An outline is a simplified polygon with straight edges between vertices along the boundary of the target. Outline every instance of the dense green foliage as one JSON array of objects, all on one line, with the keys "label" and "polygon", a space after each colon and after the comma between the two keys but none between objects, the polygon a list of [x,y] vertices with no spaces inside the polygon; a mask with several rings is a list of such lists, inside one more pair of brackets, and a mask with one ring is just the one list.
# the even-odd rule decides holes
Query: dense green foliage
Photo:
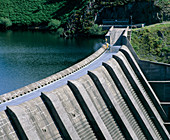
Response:
[{"label": "dense green foliage", "polygon": [[[16,27],[20,29],[47,29],[47,28],[53,31],[55,30],[60,35],[71,36],[76,34],[95,35],[102,35],[106,32],[101,31],[101,28],[96,25],[95,19],[98,12],[104,7],[110,7],[120,5],[124,5],[131,2],[137,2],[137,0],[95,0],[95,2],[92,0],[0,0],[0,30],[8,29],[12,25],[11,29]],[[157,6],[163,9],[168,4],[168,0],[140,0],[143,1],[154,2]]]},{"label": "dense green foliage", "polygon": [[65,23],[71,14],[85,6],[87,0],[74,0],[76,1],[70,0],[25,0],[1,0],[0,3],[0,17],[7,18],[11,20],[13,24],[18,25],[23,25],[27,26],[38,25],[46,23],[48,24],[48,22],[52,19],[58,19],[62,21],[62,23]]},{"label": "dense green foliage", "polygon": [[155,4],[156,5],[160,7],[161,8],[165,7],[164,6],[169,4],[169,0],[154,0]]},{"label": "dense green foliage", "polygon": [[166,23],[168,24],[163,24],[153,25],[139,29],[133,29],[132,32],[132,38],[131,43],[139,57],[142,59],[148,60],[161,62],[170,63],[170,58],[168,58],[170,53],[170,23]]},{"label": "dense green foliage", "polygon": [[62,36],[64,32],[64,28],[59,28],[57,31],[57,35]]},{"label": "dense green foliage", "polygon": [[102,31],[102,27],[100,27],[96,24],[94,24],[91,28],[90,26],[89,33],[92,35],[101,35],[105,33],[105,31]]},{"label": "dense green foliage", "polygon": [[61,24],[61,22],[60,21],[55,19],[51,19],[51,20],[48,24],[49,29],[52,30],[57,30]]},{"label": "dense green foliage", "polygon": [[2,29],[6,29],[10,26],[12,26],[12,21],[11,23],[10,19],[2,17],[0,19],[0,25]]},{"label": "dense green foliage", "polygon": [[[87,5],[90,0],[41,0],[1,0],[0,3],[0,18],[2,17],[11,20],[14,25],[21,25],[30,26],[34,25],[34,26],[46,23],[47,24],[52,19],[56,19],[61,20],[62,24],[68,21],[69,17],[78,10],[78,11],[82,11],[83,8],[87,6]],[[96,0],[95,4],[101,4],[101,2],[106,2],[111,5],[112,5],[113,2],[115,6],[118,5],[123,5],[127,3],[136,1],[138,0],[112,0],[108,1],[100,0]],[[159,6],[164,6],[167,2],[168,4],[168,0],[155,0],[155,3]],[[149,0],[142,0],[145,1],[151,1]]]}]

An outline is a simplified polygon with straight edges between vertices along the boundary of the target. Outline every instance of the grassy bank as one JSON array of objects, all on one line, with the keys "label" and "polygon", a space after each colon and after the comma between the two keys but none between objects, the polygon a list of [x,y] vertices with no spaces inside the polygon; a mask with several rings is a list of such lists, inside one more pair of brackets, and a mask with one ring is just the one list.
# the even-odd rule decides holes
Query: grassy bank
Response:
[{"label": "grassy bank", "polygon": [[140,59],[154,61],[159,62],[170,63],[170,24],[168,21],[168,23],[162,24],[157,24],[138,29],[133,29],[132,32],[132,36],[131,43]]}]

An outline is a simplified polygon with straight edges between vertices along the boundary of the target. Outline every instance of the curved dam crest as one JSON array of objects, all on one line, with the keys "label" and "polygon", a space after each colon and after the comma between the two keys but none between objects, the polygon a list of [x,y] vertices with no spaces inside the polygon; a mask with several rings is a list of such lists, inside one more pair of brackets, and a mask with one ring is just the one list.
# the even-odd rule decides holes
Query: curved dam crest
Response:
[{"label": "curved dam crest", "polygon": [[71,39],[57,38],[56,36],[49,33],[38,32],[24,31],[10,31],[6,32],[1,32],[0,35],[0,91],[0,95],[16,90],[30,84],[38,81],[58,72],[67,68],[84,59],[97,50],[96,48],[101,47],[101,42],[104,39],[95,38],[97,39],[90,39],[77,38]]},{"label": "curved dam crest", "polygon": [[[106,36],[110,46],[109,50],[105,45],[103,46],[93,54],[80,62],[60,72],[25,87],[0,96],[1,103],[0,106],[0,140],[9,140],[28,139],[32,140],[45,139],[51,140],[55,139],[60,140],[65,139],[76,140],[81,139],[86,140],[101,139],[99,140],[124,139],[152,139],[156,140],[162,139],[166,140],[170,139],[169,130],[169,119],[168,114],[169,96],[166,91],[161,93],[166,99],[162,98],[160,99],[157,90],[152,88],[150,84],[152,80],[156,80],[153,75],[149,82],[145,76],[147,76],[148,70],[141,69],[148,64],[149,68],[158,66],[155,64],[139,60],[128,40],[129,29],[117,29],[112,27]],[[169,75],[169,65],[158,64],[161,68],[164,77],[163,81],[167,84],[169,80],[168,73]],[[162,83],[157,80],[157,84]]]}]

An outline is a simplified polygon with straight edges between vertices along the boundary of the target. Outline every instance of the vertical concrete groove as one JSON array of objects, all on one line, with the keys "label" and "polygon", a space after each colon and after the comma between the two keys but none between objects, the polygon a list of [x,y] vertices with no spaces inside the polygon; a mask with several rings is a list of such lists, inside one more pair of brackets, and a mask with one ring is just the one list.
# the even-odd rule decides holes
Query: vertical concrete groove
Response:
[{"label": "vertical concrete groove", "polygon": [[[126,126],[125,132],[127,128],[127,131],[129,131],[125,133],[129,133],[130,137],[132,137],[132,139],[146,139],[137,123],[136,123],[135,119],[132,115],[132,114],[129,109],[127,105],[124,101],[122,97],[116,88],[116,86],[108,83],[109,82],[105,81],[108,77],[104,75],[100,74],[100,72],[101,68],[98,68],[98,69],[88,73],[95,83],[100,92],[101,95],[106,96],[106,94],[109,98],[110,99],[103,97],[105,98],[105,102],[109,102],[107,101],[110,100],[112,104],[112,107],[115,107],[119,116],[125,125],[125,128]],[[138,133],[139,132],[141,133]]]},{"label": "vertical concrete groove", "polygon": [[167,120],[167,116],[163,109],[160,105],[160,103],[157,97],[154,92],[151,88],[145,77],[140,69],[140,68],[130,52],[127,47],[123,46],[122,47],[120,50],[126,57],[128,61],[132,67],[135,73],[139,79],[141,83],[146,91],[147,94],[149,98],[152,102],[159,113],[165,122]]},{"label": "vertical concrete groove", "polygon": [[77,80],[84,88],[88,94],[93,103],[97,110],[100,116],[107,128],[113,139],[115,139],[117,137],[119,139],[124,139],[124,137],[122,133],[120,131],[117,125],[117,124],[114,119],[107,107],[101,96],[98,91],[90,77],[87,75],[86,75],[82,77]]},{"label": "vertical concrete groove", "polygon": [[8,117],[9,117],[9,121],[10,120],[13,127],[19,139],[26,140],[28,140],[28,138],[25,133],[17,117],[13,111],[8,107],[7,108],[5,111]]},{"label": "vertical concrete groove", "polygon": [[[68,94],[68,90],[66,90],[66,88],[63,88],[64,91],[66,96],[68,97],[69,100],[70,98],[70,102],[72,106],[76,109],[76,112],[78,112],[78,109],[80,112],[80,109],[82,114],[77,115],[76,113],[76,115],[80,118],[78,119],[77,117],[77,121],[74,121],[73,124],[80,137],[82,140],[86,140],[91,139],[91,140],[96,139],[96,138],[87,120],[84,115],[75,98],[73,96],[75,95],[71,94]],[[69,90],[71,93],[71,89],[69,89]],[[75,104],[75,100],[76,102]],[[77,107],[76,104],[77,103]],[[78,108],[79,106],[79,109]]]},{"label": "vertical concrete groove", "polygon": [[[40,97],[38,97],[29,101],[28,101],[16,106],[12,106],[8,107],[9,109],[8,108],[9,113],[13,112],[14,113],[10,116],[14,116],[14,118],[12,118],[16,124],[16,129],[19,131],[20,139],[25,139],[26,136],[28,140],[29,139],[35,139],[37,140],[42,139],[46,139],[50,140],[55,139],[58,137],[58,130],[48,112],[43,102]],[[57,139],[61,139],[61,136],[60,138]],[[25,134],[25,136],[22,135]]]},{"label": "vertical concrete groove", "polygon": [[138,78],[134,72],[132,68],[128,62],[125,56],[120,52],[113,57],[117,60],[117,61],[121,67],[129,82],[131,83],[132,87],[130,89],[134,94],[134,92],[137,93],[133,96],[138,96],[140,99],[144,109],[145,109],[150,118],[152,118],[152,120],[155,126],[159,132],[162,138],[164,139],[168,139],[168,133],[164,125],[163,126],[163,121],[161,117],[156,109],[148,95],[142,85]]},{"label": "vertical concrete groove", "polygon": [[[125,90],[122,90],[125,88],[122,87],[120,81],[119,83],[117,79],[115,82],[115,83],[117,86],[121,94],[125,101],[128,105],[128,106],[130,109],[132,113],[140,127],[141,127],[142,131],[147,129],[144,128],[146,127],[142,122],[141,120],[143,119],[141,119],[139,120],[140,117],[137,111],[135,111],[135,109],[132,103],[131,102],[131,101],[126,94]],[[135,131],[140,132],[138,130]],[[113,76],[116,77],[116,76],[117,75]],[[121,88],[118,87],[121,86]],[[149,132],[148,133],[149,135]],[[148,138],[148,135],[147,136]]]},{"label": "vertical concrete groove", "polygon": [[[76,138],[77,136],[77,139],[81,139],[79,137],[70,123],[70,122],[65,112],[64,111],[62,106],[60,102],[59,101],[59,100],[56,101],[58,105],[58,106],[57,110],[56,110],[51,101],[46,95],[42,93],[41,97],[50,113],[57,127],[59,128],[60,132],[65,139],[69,139],[71,140],[72,138]],[[61,117],[63,116],[64,118]],[[67,132],[70,131],[72,132]],[[66,123],[68,124],[65,124]],[[71,129],[68,129],[69,128]]]},{"label": "vertical concrete groove", "polygon": [[[61,87],[50,92],[47,92],[42,95],[45,96],[47,96],[49,100],[50,100],[52,105],[49,105],[49,107],[54,106],[54,111],[55,109],[58,116],[61,121],[60,122],[64,124],[62,125],[60,125],[59,129],[60,127],[61,132],[66,131],[68,131],[68,135],[73,138],[70,139],[79,139],[86,140],[90,139],[95,140],[96,138],[89,124],[75,98],[70,88],[66,85],[62,87]],[[56,124],[60,123],[58,122],[59,120],[55,118],[56,120]],[[59,107],[60,109],[62,105],[62,110],[59,110]],[[52,111],[50,114],[54,114]],[[65,130],[62,130],[64,126]],[[73,131],[74,128],[74,133],[70,131]],[[47,102],[47,99],[44,99],[44,101],[46,100]],[[57,103],[60,102],[60,105]],[[42,97],[44,98],[46,97]]]},{"label": "vertical concrete groove", "polygon": [[[109,64],[112,68],[112,69],[115,73],[117,77],[118,77],[120,82],[125,90],[133,105],[139,114],[139,116],[143,119],[141,119],[144,123],[150,134],[152,135],[153,139],[161,139],[160,133],[158,131],[153,123],[149,117],[148,113],[146,111],[141,103],[141,102],[138,98],[136,94],[132,88],[130,84],[122,71],[116,60],[112,59],[108,62]],[[114,78],[116,76],[113,76],[113,80]],[[114,63],[114,67],[113,65]]]},{"label": "vertical concrete groove", "polygon": [[84,88],[81,84],[76,81],[68,81],[68,84],[72,91],[73,91],[74,95],[79,103],[90,124],[94,131],[98,139],[112,139],[110,134],[109,134],[108,130],[104,124],[104,123],[101,118],[96,109],[89,96]]}]

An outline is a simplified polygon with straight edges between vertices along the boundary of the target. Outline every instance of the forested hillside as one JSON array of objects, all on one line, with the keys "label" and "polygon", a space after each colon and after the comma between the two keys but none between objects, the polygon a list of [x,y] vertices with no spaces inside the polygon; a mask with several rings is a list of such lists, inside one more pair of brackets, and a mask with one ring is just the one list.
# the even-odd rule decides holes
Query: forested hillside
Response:
[{"label": "forested hillside", "polygon": [[[58,35],[70,36],[78,34],[89,35],[104,35],[105,33],[96,23],[97,17],[101,16],[101,19],[106,18],[106,14],[110,18],[119,20],[125,16],[126,20],[131,14],[133,17],[133,23],[141,23],[152,24],[157,22],[161,22],[165,20],[169,21],[169,15],[170,5],[169,0],[105,0],[0,0],[0,30],[17,29],[25,30],[26,29],[44,29],[54,31],[56,31]],[[169,62],[168,57],[169,52],[170,54],[169,45],[169,32],[170,28],[168,23],[168,25],[162,25],[148,28],[140,29],[138,31],[134,30],[132,36],[132,43],[136,50],[139,56],[144,59],[148,59],[158,61]],[[108,14],[109,8],[111,12]]]},{"label": "forested hillside", "polygon": [[12,24],[19,25],[26,25],[28,26],[33,25],[37,25],[47,23],[53,18],[58,19],[62,21],[62,23],[66,22],[69,16],[76,10],[80,10],[87,4],[87,0],[42,0],[1,0],[0,3],[0,17],[6,18],[11,20],[12,22]]},{"label": "forested hillside", "polygon": [[[76,11],[79,11],[80,15],[83,16],[88,12],[91,7],[92,9],[92,14],[95,14],[99,8],[105,5],[115,6],[120,5],[124,5],[128,3],[138,1],[136,0],[95,0],[97,1],[91,0],[0,0],[0,23],[8,22],[7,26],[8,25],[12,25],[8,23],[10,22],[16,26],[27,26],[38,25],[47,24],[52,19],[56,19],[61,20],[62,24],[66,22],[73,13],[76,13]],[[169,4],[168,0],[155,0],[154,3],[161,8],[163,8]],[[141,0],[144,1],[152,2],[152,0]],[[9,21],[4,21],[4,19],[8,20]],[[93,19],[94,19],[94,15],[93,15]]]},{"label": "forested hillside", "polygon": [[155,61],[159,62],[170,63],[170,23],[166,23],[164,24],[152,25],[150,26],[138,29],[133,29],[132,32],[132,38],[131,43],[135,50],[138,55],[141,59]]}]

